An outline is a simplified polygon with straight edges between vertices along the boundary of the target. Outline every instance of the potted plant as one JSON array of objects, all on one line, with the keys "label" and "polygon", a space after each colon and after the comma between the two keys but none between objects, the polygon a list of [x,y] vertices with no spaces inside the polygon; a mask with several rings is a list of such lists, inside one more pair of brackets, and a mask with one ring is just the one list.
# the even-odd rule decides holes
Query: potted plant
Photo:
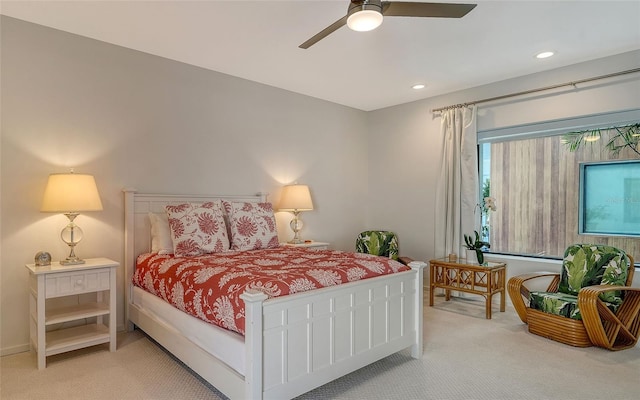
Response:
[{"label": "potted plant", "polygon": [[487,242],[481,240],[478,232],[474,231],[475,238],[471,235],[464,235],[465,247],[468,251],[467,252],[467,262],[475,261],[471,258],[469,253],[474,254],[478,264],[484,264],[484,258],[483,249],[490,248],[490,244]]}]

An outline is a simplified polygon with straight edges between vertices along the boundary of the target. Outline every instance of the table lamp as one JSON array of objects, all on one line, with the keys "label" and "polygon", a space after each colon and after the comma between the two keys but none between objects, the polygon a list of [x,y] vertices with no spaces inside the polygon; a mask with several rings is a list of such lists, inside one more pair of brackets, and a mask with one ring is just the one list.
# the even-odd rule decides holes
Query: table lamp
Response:
[{"label": "table lamp", "polygon": [[61,238],[70,248],[70,255],[64,260],[60,261],[60,264],[67,265],[83,264],[85,261],[76,256],[74,249],[77,244],[82,239],[83,231],[74,223],[74,219],[79,215],[79,212],[92,211],[99,211],[103,209],[95,181],[92,175],[72,173],[53,174],[49,175],[48,182],[45,191],[41,209],[42,212],[55,212],[62,213],[68,217],[70,223],[61,231]]},{"label": "table lamp", "polygon": [[303,243],[303,241],[300,237],[299,232],[303,226],[302,220],[298,216],[301,211],[306,211],[313,210],[313,204],[311,198],[309,189],[307,185],[293,184],[291,185],[284,186],[281,197],[279,211],[285,211],[292,212],[294,216],[290,223],[290,226],[294,233],[294,238],[288,243],[295,244]]}]

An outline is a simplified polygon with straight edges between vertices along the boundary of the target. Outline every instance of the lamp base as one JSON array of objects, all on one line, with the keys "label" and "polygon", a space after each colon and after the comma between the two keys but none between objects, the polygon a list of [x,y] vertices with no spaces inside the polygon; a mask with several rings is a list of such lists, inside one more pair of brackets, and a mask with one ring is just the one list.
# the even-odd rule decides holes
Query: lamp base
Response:
[{"label": "lamp base", "polygon": [[292,244],[299,244],[305,242],[299,237],[299,232],[302,228],[303,227],[303,223],[301,219],[299,219],[299,211],[294,211],[294,218],[291,220],[290,225],[291,228],[294,233],[294,236],[292,240],[287,243]]},{"label": "lamp base", "polygon": [[68,258],[64,260],[59,261],[61,265],[74,265],[85,264],[85,260],[83,260],[78,258],[72,259],[74,258]]},{"label": "lamp base", "polygon": [[68,256],[65,260],[61,260],[60,263],[62,265],[76,265],[83,264],[86,262],[75,255],[75,247],[79,241],[83,238],[83,232],[76,224],[75,226],[74,220],[79,214],[75,212],[64,213],[69,219],[69,224],[62,230],[61,235],[62,240],[70,247],[70,252]]}]

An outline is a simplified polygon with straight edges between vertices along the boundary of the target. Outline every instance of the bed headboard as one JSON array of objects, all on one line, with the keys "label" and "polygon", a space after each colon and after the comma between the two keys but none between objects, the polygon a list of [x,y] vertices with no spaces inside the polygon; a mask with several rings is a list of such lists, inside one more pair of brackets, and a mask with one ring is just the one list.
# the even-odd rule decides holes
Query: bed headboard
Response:
[{"label": "bed headboard", "polygon": [[262,202],[267,201],[267,195],[263,193],[258,193],[254,195],[194,195],[137,193],[135,189],[124,189],[125,237],[125,291],[125,325],[129,320],[129,305],[131,297],[131,282],[135,268],[137,256],[151,249],[151,230],[148,212],[163,213],[165,205],[189,202],[202,202],[218,200],[226,200],[232,202]]}]

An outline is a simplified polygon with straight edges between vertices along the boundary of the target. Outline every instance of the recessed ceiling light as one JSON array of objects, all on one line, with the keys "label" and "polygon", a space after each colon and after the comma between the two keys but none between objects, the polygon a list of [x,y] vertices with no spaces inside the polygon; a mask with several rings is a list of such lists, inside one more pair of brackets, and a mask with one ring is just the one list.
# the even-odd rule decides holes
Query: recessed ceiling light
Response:
[{"label": "recessed ceiling light", "polygon": [[553,56],[554,54],[554,52],[550,51],[544,51],[546,52],[542,52],[536,55],[536,58],[541,59],[547,58]]},{"label": "recessed ceiling light", "polygon": [[419,90],[425,88],[425,85],[423,84],[416,84],[412,86],[412,89],[417,90]]},{"label": "recessed ceiling light", "polygon": [[596,134],[592,134],[592,135],[583,137],[585,138],[583,139],[588,142],[594,142],[599,140],[600,139],[600,135]]}]

